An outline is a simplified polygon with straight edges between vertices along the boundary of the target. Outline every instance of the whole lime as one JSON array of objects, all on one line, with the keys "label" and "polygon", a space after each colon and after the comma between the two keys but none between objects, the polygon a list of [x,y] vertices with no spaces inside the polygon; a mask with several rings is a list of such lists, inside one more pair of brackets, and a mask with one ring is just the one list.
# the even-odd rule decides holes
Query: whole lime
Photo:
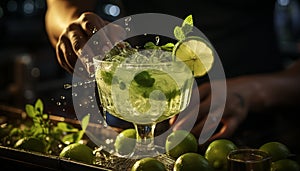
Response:
[{"label": "whole lime", "polygon": [[213,171],[213,169],[209,164],[206,158],[203,156],[197,153],[185,153],[176,159],[174,166],[174,171],[194,171],[198,170],[205,171]]},{"label": "whole lime", "polygon": [[27,150],[32,151],[43,153],[47,152],[46,151],[46,143],[42,140],[38,138],[34,137],[25,137],[21,139],[20,139],[16,142],[14,146],[15,148]]},{"label": "whole lime", "polygon": [[290,151],[286,145],[280,142],[274,141],[270,142],[268,142],[259,147],[259,149],[266,152],[272,157],[272,161],[275,161],[287,158],[290,154]]},{"label": "whole lime", "polygon": [[166,140],[165,147],[167,155],[168,155],[176,159],[177,158],[180,156],[185,153],[192,152],[197,152],[198,148],[198,143],[196,139],[193,134],[187,131],[183,130],[177,130],[169,134]]},{"label": "whole lime", "polygon": [[83,162],[89,164],[93,164],[94,158],[94,156],[92,148],[91,148],[85,144],[78,143],[74,143],[62,148],[64,149],[60,152],[59,156],[62,157],[69,158],[67,159]]},{"label": "whole lime", "polygon": [[127,155],[133,152],[133,151],[135,147],[136,141],[136,130],[132,128],[128,129],[126,129],[119,133],[117,136],[115,140],[114,146],[117,153],[121,155]]},{"label": "whole lime", "polygon": [[132,168],[131,167],[131,171],[167,171],[164,164],[158,160],[154,158],[150,157],[145,157],[147,158],[143,158],[135,162]]},{"label": "whole lime", "polygon": [[271,167],[271,171],[300,171],[300,167],[298,163],[294,160],[290,159],[280,159],[282,160],[278,160],[274,162],[272,162]]},{"label": "whole lime", "polygon": [[208,147],[205,152],[205,157],[208,161],[211,166],[215,169],[222,170],[227,170],[227,155],[233,150],[237,149],[237,147],[231,140],[227,139],[216,139],[209,144]]}]

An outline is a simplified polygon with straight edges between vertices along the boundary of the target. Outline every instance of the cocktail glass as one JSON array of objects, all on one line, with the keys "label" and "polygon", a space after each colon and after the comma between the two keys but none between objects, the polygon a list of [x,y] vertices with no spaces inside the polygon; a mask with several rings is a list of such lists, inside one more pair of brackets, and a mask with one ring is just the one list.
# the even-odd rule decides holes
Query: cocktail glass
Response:
[{"label": "cocktail glass", "polygon": [[124,120],[133,123],[137,133],[136,138],[136,144],[134,152],[126,157],[140,158],[150,156],[156,156],[159,154],[154,143],[154,132],[156,124],[177,115],[187,107],[189,103],[194,78],[189,68],[182,61],[170,61],[164,62],[160,60],[150,60],[141,62],[124,60],[123,62],[102,61],[98,56],[93,59],[95,67],[95,76],[101,104],[105,113],[108,112],[116,117]]}]

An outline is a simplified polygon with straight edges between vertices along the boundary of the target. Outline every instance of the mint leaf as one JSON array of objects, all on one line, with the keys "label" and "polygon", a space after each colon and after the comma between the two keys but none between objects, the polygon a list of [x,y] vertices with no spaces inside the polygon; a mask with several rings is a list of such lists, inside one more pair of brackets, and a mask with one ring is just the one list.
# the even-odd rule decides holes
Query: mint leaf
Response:
[{"label": "mint leaf", "polygon": [[33,106],[33,105],[28,104],[25,106],[25,110],[28,116],[32,118],[34,118],[36,114],[35,111],[34,107]]},{"label": "mint leaf", "polygon": [[186,17],[183,22],[181,28],[180,26],[176,26],[174,29],[174,35],[176,39],[180,41],[186,38],[189,33],[192,32],[193,26],[193,19],[192,15],[190,15]]},{"label": "mint leaf", "polygon": [[177,40],[181,41],[181,40],[185,39],[185,35],[181,27],[177,26],[174,28],[174,35]]},{"label": "mint leaf", "polygon": [[86,114],[88,115],[84,116],[84,118],[83,118],[81,123],[82,127],[82,130],[85,131],[88,125],[90,117],[90,114]]},{"label": "mint leaf", "polygon": [[174,46],[174,44],[172,43],[168,43],[166,44],[161,46],[161,49],[164,50],[168,51],[172,51],[172,50]]},{"label": "mint leaf", "polygon": [[112,83],[113,75],[111,72],[101,71],[101,77],[102,77],[104,82],[109,85],[113,84]]},{"label": "mint leaf", "polygon": [[187,16],[184,20],[182,24],[182,27],[187,26],[185,25],[192,26],[193,26],[193,19],[192,15],[188,15],[190,16]]},{"label": "mint leaf", "polygon": [[63,131],[66,132],[77,132],[78,130],[79,129],[75,128],[71,125],[65,122],[58,122],[57,124],[57,128],[58,128]]},{"label": "mint leaf", "polygon": [[43,113],[43,103],[41,99],[37,99],[37,100],[35,104],[35,111],[38,111],[39,113]]},{"label": "mint leaf", "polygon": [[147,71],[143,71],[141,72],[136,75],[135,74],[134,81],[139,85],[145,87],[152,87],[155,81],[155,80],[153,77],[152,79],[150,75]]},{"label": "mint leaf", "polygon": [[192,32],[193,28],[193,26],[189,25],[185,25],[181,27],[182,30],[184,35],[186,36],[187,35],[191,32]]},{"label": "mint leaf", "polygon": [[145,42],[144,48],[147,49],[158,49],[158,47],[152,42],[147,42],[146,44]]},{"label": "mint leaf", "polygon": [[69,144],[77,142],[79,142],[82,138],[84,134],[84,132],[85,131],[81,130],[80,131],[73,133],[65,135],[62,139],[62,142],[66,143],[64,144]]}]

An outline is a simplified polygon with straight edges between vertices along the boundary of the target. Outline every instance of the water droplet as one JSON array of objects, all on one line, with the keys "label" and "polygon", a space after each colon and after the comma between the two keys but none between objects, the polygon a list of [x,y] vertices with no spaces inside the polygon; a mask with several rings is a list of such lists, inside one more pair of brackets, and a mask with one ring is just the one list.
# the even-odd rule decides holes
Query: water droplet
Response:
[{"label": "water droplet", "polygon": [[94,74],[90,74],[90,78],[94,78],[95,75]]},{"label": "water droplet", "polygon": [[60,96],[61,97],[59,98],[63,100],[67,98],[64,96]]},{"label": "water droplet", "polygon": [[78,85],[81,86],[84,84],[82,82],[78,82]]},{"label": "water droplet", "polygon": [[64,84],[64,89],[68,89],[72,88],[72,85],[70,84]]},{"label": "water droplet", "polygon": [[130,32],[130,28],[128,27],[125,28],[126,31]]},{"label": "water droplet", "polygon": [[131,17],[127,17],[126,19],[125,17],[125,24],[127,27],[132,18]]},{"label": "water droplet", "polygon": [[98,45],[100,43],[97,41],[93,41],[93,45]]},{"label": "water droplet", "polygon": [[64,108],[61,110],[64,112],[67,110]]},{"label": "water droplet", "polygon": [[61,102],[56,102],[56,105],[59,106],[61,105]]},{"label": "water droplet", "polygon": [[84,68],[82,67],[77,68],[80,70],[78,71],[84,71]]},{"label": "water droplet", "polygon": [[155,37],[156,43],[156,45],[159,45],[160,37],[158,36]]},{"label": "water droplet", "polygon": [[92,31],[92,34],[94,34],[98,31],[96,27],[94,27]]},{"label": "water droplet", "polygon": [[114,141],[111,139],[106,139],[105,142],[106,144],[110,144]]},{"label": "water droplet", "polygon": [[71,93],[73,94],[71,95],[76,97],[77,95],[77,93]]}]

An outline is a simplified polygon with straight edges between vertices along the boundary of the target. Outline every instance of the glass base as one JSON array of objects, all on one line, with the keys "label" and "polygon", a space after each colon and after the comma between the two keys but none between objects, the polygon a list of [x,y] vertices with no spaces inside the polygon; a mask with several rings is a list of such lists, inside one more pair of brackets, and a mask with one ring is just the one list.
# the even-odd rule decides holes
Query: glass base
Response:
[{"label": "glass base", "polygon": [[150,149],[144,150],[136,148],[134,152],[127,156],[128,158],[135,159],[139,159],[147,157],[156,157],[163,154],[164,152],[164,148],[160,146],[156,146],[156,145]]},{"label": "glass base", "polygon": [[98,155],[96,155],[95,164],[95,165],[99,165],[105,167],[109,169],[116,170],[130,170],[136,161],[137,161],[142,158],[147,157],[152,157],[163,163],[164,163],[165,167],[166,167],[167,171],[173,171],[173,168],[175,161],[174,159],[167,155],[163,152],[164,148],[159,146],[156,146],[156,150],[152,152],[158,152],[158,154],[156,153],[153,154],[157,156],[151,156],[149,155],[143,156],[143,154],[139,155],[131,153],[132,156],[131,157],[127,156],[123,156],[116,154],[112,154],[110,155],[105,152],[103,155],[103,152],[99,153],[98,151]]}]

